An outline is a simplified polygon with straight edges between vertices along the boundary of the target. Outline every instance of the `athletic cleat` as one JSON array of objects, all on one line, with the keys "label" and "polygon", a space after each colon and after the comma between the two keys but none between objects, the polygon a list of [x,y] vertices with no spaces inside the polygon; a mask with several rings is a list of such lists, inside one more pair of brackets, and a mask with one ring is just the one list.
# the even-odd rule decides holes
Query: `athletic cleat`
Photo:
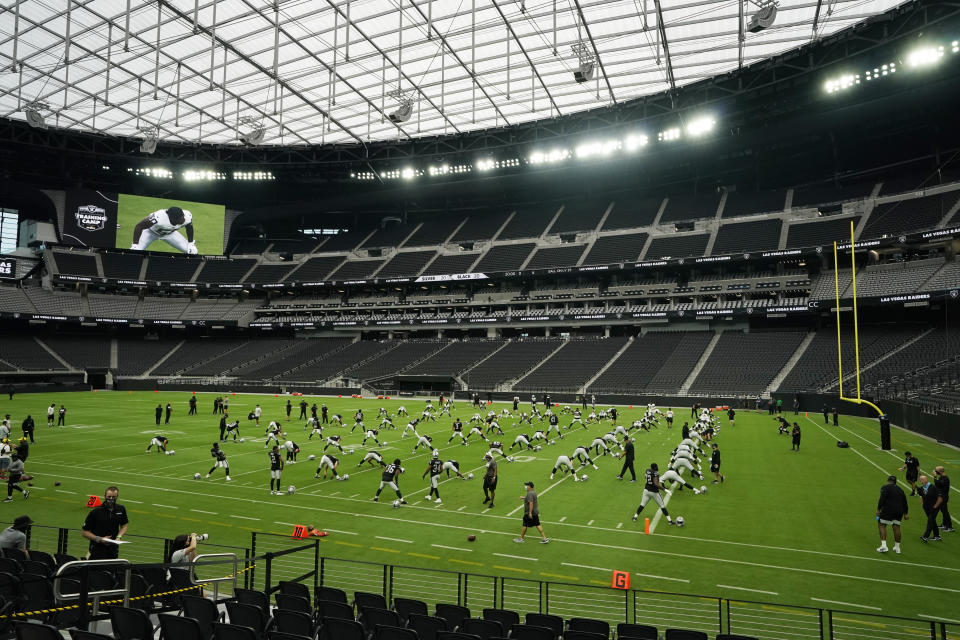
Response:
[{"label": "athletic cleat", "polygon": [[438,497],[435,501],[435,504],[441,504],[442,502],[443,501],[439,498]]},{"label": "athletic cleat", "polygon": [[226,481],[231,481],[231,477],[230,476],[226,476]]},{"label": "athletic cleat", "polygon": [[378,497],[376,496],[372,498],[372,501],[377,502],[378,502]]},{"label": "athletic cleat", "polygon": [[522,538],[518,537],[513,539],[513,542],[518,543],[523,543],[526,541]]},{"label": "athletic cleat", "polygon": [[943,532],[954,532],[954,529],[951,527],[941,527],[940,531]]},{"label": "athletic cleat", "polygon": [[[24,499],[28,499],[30,495],[30,491],[27,490],[23,492],[23,495]],[[940,540],[939,536],[936,540]]]},{"label": "athletic cleat", "polygon": [[400,503],[402,505],[406,505],[408,504],[406,500],[401,500]]},{"label": "athletic cleat", "polygon": [[876,549],[877,552],[882,553],[887,553],[889,550],[887,546],[886,545],[882,545]]},{"label": "athletic cleat", "polygon": [[548,544],[550,541],[550,539],[548,538],[544,538],[539,542],[542,544]]},{"label": "athletic cleat", "polygon": [[634,514],[632,518],[632,521],[635,522],[637,521],[639,516],[636,514]]},{"label": "athletic cleat", "polygon": [[432,501],[432,497],[428,495],[423,498],[428,501]]},{"label": "athletic cleat", "polygon": [[[926,543],[928,542],[928,538],[922,536],[921,535],[920,540],[922,543]],[[911,495],[913,495],[912,493]]]}]

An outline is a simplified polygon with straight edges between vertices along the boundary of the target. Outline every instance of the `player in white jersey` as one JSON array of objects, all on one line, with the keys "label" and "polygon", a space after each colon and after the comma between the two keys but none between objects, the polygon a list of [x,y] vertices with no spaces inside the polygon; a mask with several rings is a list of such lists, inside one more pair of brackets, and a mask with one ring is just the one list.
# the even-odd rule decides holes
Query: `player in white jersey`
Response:
[{"label": "player in white jersey", "polygon": [[299,454],[300,450],[299,446],[292,441],[288,440],[284,442],[283,447],[286,451],[286,461],[291,464],[296,464],[297,460],[297,455]]},{"label": "player in white jersey", "polygon": [[464,445],[474,435],[478,435],[482,440],[486,441],[488,440],[481,427],[479,426],[473,426],[464,439]]},{"label": "player in white jersey", "polygon": [[393,424],[392,419],[388,416],[384,416],[381,420],[377,428],[381,430],[384,429],[396,429],[395,425]]},{"label": "player in white jersey", "polygon": [[408,430],[413,433],[413,437],[419,438],[420,436],[416,428],[419,423],[419,419],[413,419],[405,426],[400,438],[405,438]]},{"label": "player in white jersey", "polygon": [[574,426],[574,424],[578,424],[582,427],[586,429],[582,417],[582,412],[578,409],[574,410],[572,419],[570,423],[566,428],[568,430]]},{"label": "player in white jersey", "polygon": [[262,415],[262,409],[258,403],[253,412],[257,427],[260,423],[260,419]]},{"label": "player in white jersey", "polygon": [[51,404],[47,409],[47,415],[48,427],[53,427],[55,422],[54,416],[55,414],[55,404]]},{"label": "player in white jersey", "polygon": [[469,423],[471,424],[478,423],[482,423],[483,419],[479,413],[474,413],[472,417],[470,418]]},{"label": "player in white jersey", "polygon": [[525,422],[530,425],[532,425],[532,416],[525,412],[521,412],[520,415],[518,426],[524,424]]},{"label": "player in white jersey", "polygon": [[530,438],[528,434],[518,434],[515,439],[513,443],[511,444],[510,449],[512,451],[514,447],[519,445],[522,451],[525,446],[528,450],[534,448],[530,443]]},{"label": "player in white jersey", "polygon": [[407,410],[405,406],[401,405],[397,410],[397,415],[400,416],[398,415],[408,416],[408,414]]},{"label": "player in white jersey", "polygon": [[281,426],[275,421],[271,421],[266,431],[266,438],[264,448],[267,448],[272,439],[278,446],[280,444]]},{"label": "player in white jersey", "polygon": [[448,460],[443,462],[443,469],[446,473],[447,477],[449,477],[451,471],[455,473],[461,480],[465,480],[467,478],[462,474],[460,472],[460,467],[459,463],[455,460]]},{"label": "player in white jersey", "polygon": [[355,429],[360,428],[361,432],[365,432],[366,428],[362,418],[355,418],[355,423],[351,428],[350,433],[353,433]]},{"label": "player in white jersey", "polygon": [[688,438],[681,441],[681,445],[685,445],[692,450],[697,450],[701,455],[701,456],[705,455],[702,449],[700,448],[698,443],[692,438]]},{"label": "player in white jersey", "polygon": [[531,438],[531,442],[543,440],[544,441],[548,440],[547,434],[541,429],[537,429],[533,434]]},{"label": "player in white jersey", "polygon": [[679,468],[685,468],[689,470],[691,474],[702,480],[703,478],[702,473],[688,460],[684,458],[676,458],[671,464],[669,468],[675,470]]},{"label": "player in white jersey", "polygon": [[665,414],[666,423],[668,428],[672,428],[674,419],[674,413],[672,408],[668,408]]},{"label": "player in white jersey", "polygon": [[329,421],[332,426],[335,422],[338,426],[342,427],[344,426],[342,416],[341,414],[333,414]]},{"label": "player in white jersey", "polygon": [[586,423],[598,422],[598,417],[596,411],[592,410],[591,411],[588,415],[587,414]]},{"label": "player in white jersey", "polygon": [[[594,438],[589,447],[595,449],[595,455],[606,455],[610,452],[609,448],[607,444],[602,437],[599,436]],[[602,448],[602,454],[600,453]]]},{"label": "player in white jersey", "polygon": [[513,414],[511,412],[508,408],[503,408],[500,412],[499,417],[504,418],[508,417],[512,417]]},{"label": "player in white jersey", "polygon": [[623,445],[619,440],[615,431],[611,431],[606,433],[601,436],[604,441],[611,447],[618,447],[623,451]]},{"label": "player in white jersey", "polygon": [[423,446],[428,449],[432,449],[432,437],[428,435],[420,435],[416,444],[413,449],[413,453],[415,453],[419,447]]},{"label": "player in white jersey", "polygon": [[376,442],[378,446],[382,446],[377,438],[378,430],[373,429],[369,429],[365,431],[365,436],[360,446],[365,446],[365,444],[368,439],[372,439]]},{"label": "player in white jersey", "polygon": [[357,465],[358,468],[362,467],[364,463],[369,463],[370,466],[374,466],[378,465],[382,467],[385,466],[382,456],[378,452],[374,451],[369,451],[364,457]]},{"label": "player in white jersey", "polygon": [[699,459],[692,451],[687,448],[679,449],[679,448],[671,455],[671,461],[680,458],[684,458],[688,460],[692,463],[699,464]]},{"label": "player in white jersey", "polygon": [[614,435],[621,436],[625,436],[629,435],[628,430],[621,425],[616,425],[612,432]]},{"label": "player in white jersey", "polygon": [[420,419],[422,421],[430,420],[435,422],[436,418],[433,414],[429,406],[422,411]]},{"label": "player in white jersey", "polygon": [[314,418],[310,418],[307,422],[308,426],[312,427],[311,433],[308,435],[308,439],[312,439],[313,436],[316,435],[320,438],[323,438],[322,426],[318,419]]},{"label": "player in white jersey", "polygon": [[557,458],[549,479],[552,480],[559,469],[562,473],[566,473],[569,471],[572,475],[575,482],[579,481],[575,468],[570,458],[564,455],[562,455]]},{"label": "player in white jersey", "polygon": [[389,417],[389,414],[385,407],[380,406],[379,409],[378,413],[378,417],[382,418],[383,417]]},{"label": "player in white jersey", "polygon": [[321,478],[321,471],[323,472],[322,479],[326,479],[328,470],[332,471],[334,478],[339,477],[337,469],[339,465],[339,460],[332,455],[323,454],[321,458],[315,474],[315,479]]},{"label": "player in white jersey", "polygon": [[695,495],[700,495],[700,490],[684,480],[674,469],[669,469],[660,476],[662,482],[673,481],[677,483],[680,489],[685,488],[692,489]]},{"label": "player in white jersey", "polygon": [[491,434],[495,431],[500,435],[504,435],[504,433],[498,422],[494,419],[490,419],[487,428],[487,433]]},{"label": "player in white jersey", "polygon": [[325,446],[323,450],[325,452],[328,448],[332,446],[338,449],[342,453],[344,453],[340,442],[341,438],[339,435],[335,435],[327,437]]},{"label": "player in white jersey", "polygon": [[[150,214],[136,224],[133,232],[131,249],[138,250],[146,250],[155,240],[162,240],[182,253],[187,254],[197,254],[198,252],[194,239],[193,217],[191,212],[176,206],[172,206],[165,210],[158,210]],[[184,229],[186,238],[177,231]]]},{"label": "player in white jersey", "polygon": [[589,455],[588,448],[581,446],[577,446],[570,458],[578,460],[581,464],[582,467],[588,464],[592,465],[594,469],[599,469]]}]

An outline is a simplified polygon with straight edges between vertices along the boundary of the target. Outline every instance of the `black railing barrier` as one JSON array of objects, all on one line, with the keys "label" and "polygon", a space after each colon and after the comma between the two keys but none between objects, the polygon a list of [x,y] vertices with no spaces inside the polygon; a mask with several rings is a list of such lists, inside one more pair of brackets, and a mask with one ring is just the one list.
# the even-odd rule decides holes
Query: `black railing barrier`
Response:
[{"label": "black railing barrier", "polygon": [[[397,596],[425,601],[431,610],[439,602],[469,607],[473,616],[479,616],[483,608],[501,608],[517,611],[555,614],[565,619],[577,617],[605,620],[614,628],[621,622],[653,625],[661,629],[679,628],[703,631],[712,637],[720,633],[736,634],[771,640],[943,640],[960,638],[960,624],[859,612],[643,589],[618,590],[609,587],[385,564],[331,557],[320,553],[321,539],[284,551],[265,553],[261,550],[291,543],[291,537],[254,532],[255,548],[266,558],[256,567],[269,566],[269,575],[263,576],[263,590],[269,593],[276,591],[280,580],[297,581],[340,588],[349,594],[358,591],[382,594],[390,602]],[[304,562],[293,560],[311,550],[318,555]],[[313,570],[303,571],[312,562]]]}]

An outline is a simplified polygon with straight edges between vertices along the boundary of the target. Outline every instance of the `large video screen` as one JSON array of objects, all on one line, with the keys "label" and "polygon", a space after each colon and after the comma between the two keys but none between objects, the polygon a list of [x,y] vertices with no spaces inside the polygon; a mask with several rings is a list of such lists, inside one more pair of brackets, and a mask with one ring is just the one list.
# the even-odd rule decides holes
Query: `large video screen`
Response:
[{"label": "large video screen", "polygon": [[223,254],[225,208],[223,205],[195,202],[165,198],[158,198],[120,194],[118,198],[115,248],[120,248],[184,254]]}]

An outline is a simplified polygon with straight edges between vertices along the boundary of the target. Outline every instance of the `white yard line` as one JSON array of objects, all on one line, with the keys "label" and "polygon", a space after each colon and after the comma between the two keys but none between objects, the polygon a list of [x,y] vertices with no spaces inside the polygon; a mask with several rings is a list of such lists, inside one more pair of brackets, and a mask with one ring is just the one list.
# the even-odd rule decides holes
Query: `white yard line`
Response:
[{"label": "white yard line", "polygon": [[879,607],[854,603],[839,601],[811,597],[810,599],[813,601],[846,606],[868,609],[878,611],[883,610]]},{"label": "white yard line", "polygon": [[539,561],[539,559],[537,558],[521,556],[499,553],[496,552],[492,555],[503,557],[514,559],[532,561]]},{"label": "white yard line", "polygon": [[956,620],[940,617],[942,616],[932,616],[918,612],[917,616],[923,618],[937,621],[942,622],[954,624],[960,624],[960,620]]},{"label": "white yard line", "polygon": [[559,523],[563,523],[566,519],[568,517],[564,516],[558,520]]},{"label": "white yard line", "polygon": [[357,533],[348,531],[332,529],[327,528],[326,531],[348,535],[360,535]]},{"label": "white yard line", "polygon": [[191,508],[190,511],[193,512],[200,513],[208,515],[218,515],[218,513],[216,512],[209,511]]},{"label": "white yard line", "polygon": [[230,517],[238,519],[241,519],[253,521],[258,521],[261,519],[252,517],[236,515],[231,513]]},{"label": "white yard line", "polygon": [[592,526],[594,522],[594,520],[590,519],[592,520],[588,521],[587,526]]},{"label": "white yard line", "polygon": [[[562,483],[567,478],[565,477],[557,481],[545,489],[541,492],[538,492],[538,497],[544,495],[553,488]],[[509,512],[506,516],[512,516],[524,508],[523,503],[517,507]]]},{"label": "white yard line", "polygon": [[375,536],[376,539],[384,540],[389,541],[407,544],[413,544],[413,541],[409,540],[380,536]]},{"label": "white yard line", "polygon": [[691,581],[687,579],[669,577],[667,576],[657,575],[638,573],[634,572],[633,575],[636,576],[646,577],[656,579],[688,583]]},{"label": "white yard line", "polygon": [[152,503],[152,506],[163,508],[173,509],[177,509],[180,507],[176,506],[166,505],[162,504]]},{"label": "white yard line", "polygon": [[441,548],[449,550],[464,552],[472,552],[472,549],[465,549],[458,547],[449,546],[437,544],[431,544],[431,547]]},{"label": "white yard line", "polygon": [[716,586],[721,588],[752,592],[765,594],[772,595],[778,595],[778,592],[748,588],[735,586],[731,585],[721,584],[717,584]]},{"label": "white yard line", "polygon": [[578,568],[595,570],[600,571],[611,572],[614,570],[605,568],[591,566],[572,563],[562,562],[561,563],[562,566],[568,566]]}]

